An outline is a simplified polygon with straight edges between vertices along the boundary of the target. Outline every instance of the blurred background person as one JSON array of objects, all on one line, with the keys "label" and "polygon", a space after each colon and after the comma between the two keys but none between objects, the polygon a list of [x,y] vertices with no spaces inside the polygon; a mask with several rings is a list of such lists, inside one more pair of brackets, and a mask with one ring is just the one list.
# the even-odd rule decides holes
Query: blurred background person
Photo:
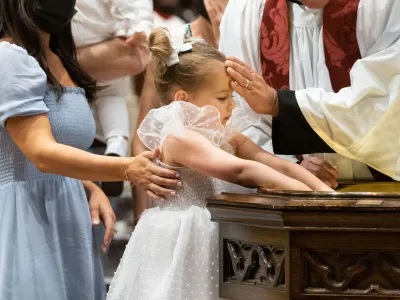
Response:
[{"label": "blurred background person", "polygon": [[[111,0],[107,1],[93,0],[77,0],[76,5],[77,12],[72,21],[73,34],[78,50],[78,58],[80,63],[91,76],[100,81],[104,88],[99,94],[96,102],[92,107],[96,122],[96,138],[91,149],[94,153],[123,157],[127,156],[130,132],[127,98],[130,91],[130,77],[143,71],[146,64],[146,52],[143,45],[146,41],[147,36],[152,28],[152,20],[153,8],[151,0]],[[119,196],[123,190],[123,182],[101,183],[102,190],[109,196]]]},{"label": "blurred background person", "polygon": [[[193,18],[194,14],[187,13],[193,4],[189,1],[169,0],[156,0],[152,2],[154,6],[153,19],[153,28],[164,27],[168,29],[173,39],[175,40],[183,37],[184,33],[184,26],[189,20],[182,17],[186,14],[188,18]],[[146,150],[144,146],[136,134],[136,130],[139,126],[144,118],[151,109],[159,107],[160,100],[155,88],[152,73],[150,68],[135,78],[135,93],[138,98],[139,111],[138,116],[132,137],[132,154],[141,153]],[[153,201],[149,199],[142,189],[138,187],[134,187],[132,191],[133,197],[133,216],[131,216],[134,225],[144,210],[153,206]],[[133,230],[130,225],[127,229],[126,224],[121,230],[128,231]],[[119,223],[117,227],[122,227]]]}]

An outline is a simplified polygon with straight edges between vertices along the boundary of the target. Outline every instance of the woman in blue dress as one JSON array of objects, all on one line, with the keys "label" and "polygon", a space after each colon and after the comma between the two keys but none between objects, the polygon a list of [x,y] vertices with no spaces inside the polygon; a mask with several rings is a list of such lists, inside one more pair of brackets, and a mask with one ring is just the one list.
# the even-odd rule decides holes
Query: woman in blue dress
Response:
[{"label": "woman in blue dress", "polygon": [[128,180],[145,188],[150,197],[161,198],[175,191],[161,186],[172,186],[180,184],[176,173],[156,166],[150,161],[158,155],[157,151],[145,153],[134,158],[118,158],[99,156],[85,152],[94,138],[94,123],[88,103],[95,99],[96,83],[77,65],[70,25],[70,20],[74,13],[75,0],[0,0],[0,231],[0,300],[100,300],[106,298],[99,252],[95,245],[92,225],[100,224],[100,218],[106,224],[106,232],[102,247],[103,251],[108,246],[112,238],[115,218],[107,198],[90,180],[109,181]]}]

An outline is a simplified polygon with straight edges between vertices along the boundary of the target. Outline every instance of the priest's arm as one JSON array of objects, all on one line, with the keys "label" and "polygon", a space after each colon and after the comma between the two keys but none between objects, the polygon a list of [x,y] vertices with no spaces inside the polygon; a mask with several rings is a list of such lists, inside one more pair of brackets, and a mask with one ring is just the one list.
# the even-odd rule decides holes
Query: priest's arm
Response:
[{"label": "priest's arm", "polygon": [[[400,13],[400,1],[382,0],[383,1],[360,0],[357,25],[357,38],[362,58],[356,62],[350,72],[351,85],[335,93],[327,92],[322,89],[312,88],[295,91],[277,91],[266,85],[261,76],[257,79],[248,67],[231,59],[227,61],[228,72],[232,76],[242,74],[242,78],[236,77],[231,86],[242,96],[256,112],[274,116],[272,132],[275,152],[280,154],[295,153],[336,152],[345,156],[365,163],[396,180],[400,180],[400,22],[398,17]],[[254,78],[252,82],[247,84],[247,78]]]}]

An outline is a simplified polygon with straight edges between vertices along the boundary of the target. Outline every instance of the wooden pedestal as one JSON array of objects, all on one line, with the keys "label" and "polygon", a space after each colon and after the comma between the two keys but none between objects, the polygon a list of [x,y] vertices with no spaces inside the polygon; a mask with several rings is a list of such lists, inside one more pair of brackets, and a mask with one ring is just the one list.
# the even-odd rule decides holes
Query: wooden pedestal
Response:
[{"label": "wooden pedestal", "polygon": [[209,200],[208,207],[211,213],[213,221],[219,222],[220,242],[220,297],[231,300],[332,299],[400,299],[400,193],[395,192],[400,186],[392,183],[391,188],[384,188],[391,193],[309,193],[271,192],[265,191],[259,194],[244,195],[238,194],[223,194]]}]

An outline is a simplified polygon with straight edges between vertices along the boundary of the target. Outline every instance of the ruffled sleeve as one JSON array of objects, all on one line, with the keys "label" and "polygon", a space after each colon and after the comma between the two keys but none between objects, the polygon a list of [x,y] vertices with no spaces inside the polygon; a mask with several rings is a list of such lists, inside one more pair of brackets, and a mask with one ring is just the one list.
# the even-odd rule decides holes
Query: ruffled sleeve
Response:
[{"label": "ruffled sleeve", "polygon": [[137,32],[145,32],[148,36],[152,30],[153,16],[153,2],[150,0],[104,0],[106,4],[110,7],[110,11],[113,16],[117,22],[115,31],[114,35],[117,36],[127,37]]},{"label": "ruffled sleeve", "polygon": [[150,111],[141,124],[138,130],[138,135],[146,147],[152,150],[157,148],[161,148],[164,141],[167,136],[172,135],[183,137],[193,131],[198,133],[207,138],[215,146],[220,147],[230,141],[232,131],[228,125],[226,129],[221,123],[219,111],[215,107],[207,106],[200,108],[190,103],[181,101],[174,101],[169,105],[156,109]]},{"label": "ruffled sleeve", "polygon": [[38,115],[36,114],[47,113],[49,110],[43,100],[45,94],[47,81],[47,76],[33,57],[29,56],[25,50],[17,46],[4,42],[0,43],[0,65],[2,69],[0,73],[0,126],[5,127],[6,120],[12,117]]}]

